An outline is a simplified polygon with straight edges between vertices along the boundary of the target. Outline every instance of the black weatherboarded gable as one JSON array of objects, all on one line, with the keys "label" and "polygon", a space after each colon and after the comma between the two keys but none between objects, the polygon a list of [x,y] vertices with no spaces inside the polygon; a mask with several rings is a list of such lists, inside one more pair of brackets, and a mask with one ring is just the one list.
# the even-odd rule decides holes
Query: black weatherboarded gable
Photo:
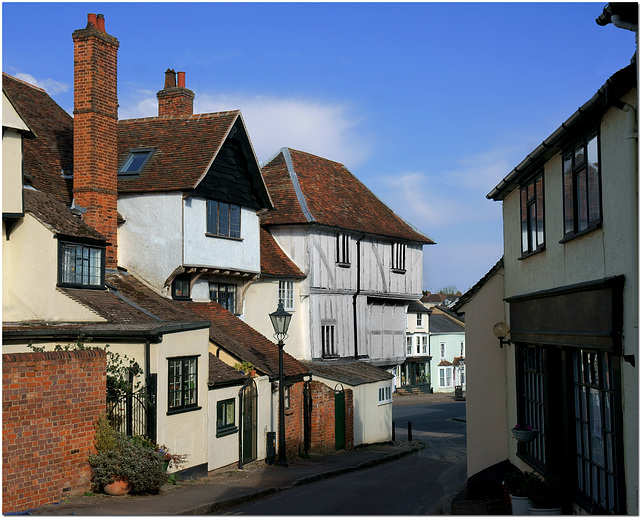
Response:
[{"label": "black weatherboarded gable", "polygon": [[247,136],[242,125],[237,120],[205,177],[194,191],[195,196],[257,209],[270,205],[269,201],[263,193],[263,188],[256,182],[261,176],[253,155]]}]

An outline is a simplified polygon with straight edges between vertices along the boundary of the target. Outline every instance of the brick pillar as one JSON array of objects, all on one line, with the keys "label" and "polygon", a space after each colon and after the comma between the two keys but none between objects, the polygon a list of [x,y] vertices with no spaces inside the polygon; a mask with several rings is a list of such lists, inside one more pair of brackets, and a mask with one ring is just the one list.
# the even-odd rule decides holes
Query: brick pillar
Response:
[{"label": "brick pillar", "polygon": [[109,243],[106,252],[106,267],[112,269],[117,268],[117,122],[118,112],[117,89],[117,60],[118,40],[104,31],[104,15],[89,14],[87,28],[73,31],[74,52],[74,199],[76,206],[85,209],[83,220],[106,237]]},{"label": "brick pillar", "polygon": [[165,88],[157,93],[158,105],[158,116],[168,116],[175,115],[180,116],[193,114],[193,102],[195,97],[195,93],[185,87],[185,72],[177,72],[177,85],[176,82],[176,72],[172,69],[168,69],[165,73]]}]

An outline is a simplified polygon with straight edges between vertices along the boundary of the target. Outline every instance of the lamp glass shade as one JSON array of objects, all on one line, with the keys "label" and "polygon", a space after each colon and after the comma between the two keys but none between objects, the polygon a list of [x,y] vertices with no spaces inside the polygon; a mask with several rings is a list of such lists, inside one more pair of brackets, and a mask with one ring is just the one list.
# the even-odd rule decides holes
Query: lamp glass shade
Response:
[{"label": "lamp glass shade", "polygon": [[286,335],[288,330],[292,315],[284,310],[283,304],[280,302],[276,311],[269,314],[275,334],[279,336]]},{"label": "lamp glass shade", "polygon": [[500,323],[495,324],[493,328],[493,332],[496,337],[501,338],[505,338],[508,334],[510,329],[508,325],[507,324],[503,322],[498,322]]}]

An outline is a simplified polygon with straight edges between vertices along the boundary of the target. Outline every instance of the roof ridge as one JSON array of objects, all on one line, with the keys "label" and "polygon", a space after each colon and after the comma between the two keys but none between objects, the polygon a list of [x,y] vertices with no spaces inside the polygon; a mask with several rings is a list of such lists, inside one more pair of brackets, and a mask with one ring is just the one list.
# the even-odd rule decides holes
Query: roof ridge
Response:
[{"label": "roof ridge", "polygon": [[3,72],[3,76],[6,76],[11,79],[19,82],[25,85],[42,92],[47,93],[45,89],[41,87],[35,85],[24,80],[20,79],[5,72]]},{"label": "roof ridge", "polygon": [[240,113],[239,109],[235,110],[231,110],[201,114],[181,115],[169,115],[123,119],[118,120],[118,123],[132,123],[144,121],[160,121],[183,120],[189,120],[193,119],[195,120],[221,117]]},{"label": "roof ridge", "polygon": [[297,199],[303,214],[309,223],[317,222],[311,213],[309,209],[303,192],[299,182],[297,174],[294,168],[292,159],[289,148],[282,148],[282,152],[292,184]]}]

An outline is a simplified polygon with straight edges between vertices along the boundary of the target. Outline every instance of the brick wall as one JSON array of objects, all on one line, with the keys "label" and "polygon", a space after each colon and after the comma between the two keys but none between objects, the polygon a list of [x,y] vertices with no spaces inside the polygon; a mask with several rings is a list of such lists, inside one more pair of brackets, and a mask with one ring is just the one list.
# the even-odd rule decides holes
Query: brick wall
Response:
[{"label": "brick wall", "polygon": [[2,513],[23,511],[60,500],[71,494],[85,491],[90,488],[90,468],[87,462],[88,454],[93,450],[94,424],[100,414],[105,413],[106,387],[106,354],[104,350],[84,350],[79,351],[3,354],[2,414],[3,442]]},{"label": "brick wall", "polygon": [[298,455],[304,452],[304,382],[299,382],[290,386],[290,408],[285,410],[285,425],[286,429],[285,442],[287,457]]},{"label": "brick wall", "polygon": [[[312,402],[311,419],[311,436],[310,451],[318,453],[327,453],[335,451],[335,394],[333,389],[323,383],[313,380],[310,384]],[[345,390],[345,439],[346,449],[349,450],[353,448],[353,394],[352,390]]]}]

